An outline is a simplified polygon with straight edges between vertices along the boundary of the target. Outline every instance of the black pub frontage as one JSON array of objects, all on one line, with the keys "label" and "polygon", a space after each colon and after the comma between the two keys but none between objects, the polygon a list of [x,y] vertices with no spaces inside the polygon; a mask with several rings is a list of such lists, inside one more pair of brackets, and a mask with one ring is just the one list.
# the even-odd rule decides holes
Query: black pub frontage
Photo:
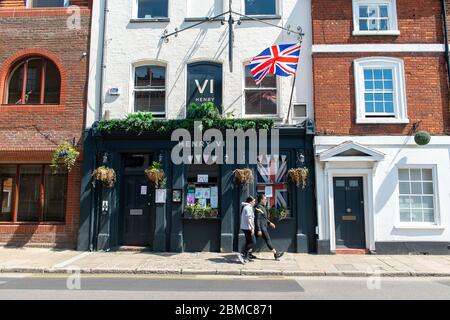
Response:
[{"label": "black pub frontage", "polygon": [[[316,251],[316,217],[314,191],[313,124],[308,122],[301,126],[276,127],[279,132],[279,152],[274,154],[270,151],[271,139],[268,140],[269,152],[257,155],[257,164],[248,164],[250,147],[248,140],[245,147],[246,163],[242,164],[209,164],[173,164],[172,151],[178,142],[171,141],[171,133],[112,131],[106,132],[98,130],[98,123],[84,133],[84,164],[82,182],[80,222],[78,250],[97,250],[102,251],[115,250],[122,247],[143,247],[155,252],[227,252],[240,251],[245,239],[239,228],[241,203],[250,195],[255,197],[261,193],[267,194],[269,210],[273,219],[277,220],[277,228],[271,232],[274,244],[278,250],[307,253]],[[110,187],[92,179],[93,170],[103,165],[114,170],[116,175],[115,183]],[[156,163],[160,165],[165,177],[164,183],[157,187],[150,182],[144,171]],[[309,173],[305,185],[299,186],[291,181],[288,171],[293,168],[306,168]],[[236,178],[236,169],[250,169],[254,178],[248,183],[237,183]],[[210,214],[197,216],[189,214],[189,207],[208,208]],[[259,240],[258,244],[259,250],[268,250]],[[242,156],[235,146],[235,156]]]}]

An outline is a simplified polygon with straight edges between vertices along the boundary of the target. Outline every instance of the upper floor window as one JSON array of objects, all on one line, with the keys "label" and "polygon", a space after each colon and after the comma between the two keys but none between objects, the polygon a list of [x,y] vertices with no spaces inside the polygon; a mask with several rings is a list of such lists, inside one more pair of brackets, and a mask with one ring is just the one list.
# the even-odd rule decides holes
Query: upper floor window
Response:
[{"label": "upper floor window", "polygon": [[135,11],[134,18],[143,19],[168,18],[168,0],[135,0]]},{"label": "upper floor window", "polygon": [[28,7],[33,8],[38,8],[57,7],[68,7],[69,5],[70,0],[28,0]]},{"label": "upper floor window", "polygon": [[278,10],[277,9],[277,0],[244,0],[245,12],[245,14],[250,16],[255,15],[277,15]]},{"label": "upper floor window", "polygon": [[5,104],[59,104],[61,79],[57,66],[51,61],[41,57],[33,57],[23,60],[14,66],[8,77]]},{"label": "upper floor window", "polygon": [[249,65],[245,65],[245,84],[244,88],[245,106],[245,115],[277,115],[277,104],[278,100],[277,95],[277,80],[275,75],[271,74],[267,74],[263,80],[258,86],[255,82]]},{"label": "upper floor window", "polygon": [[403,61],[395,58],[383,58],[369,58],[359,59],[355,61],[355,87],[357,123],[408,123],[406,107],[406,98]]},{"label": "upper floor window", "polygon": [[433,168],[402,168],[398,170],[399,180],[400,223],[436,223],[435,212],[435,191],[433,175]]},{"label": "upper floor window", "polygon": [[151,112],[156,117],[165,117],[166,93],[166,68],[158,65],[146,65],[135,67],[134,78],[134,90],[133,94],[134,100],[134,112]]},{"label": "upper floor window", "polygon": [[353,35],[374,35],[378,34],[385,35],[398,35],[399,33],[397,25],[396,0],[353,0],[354,30]]}]

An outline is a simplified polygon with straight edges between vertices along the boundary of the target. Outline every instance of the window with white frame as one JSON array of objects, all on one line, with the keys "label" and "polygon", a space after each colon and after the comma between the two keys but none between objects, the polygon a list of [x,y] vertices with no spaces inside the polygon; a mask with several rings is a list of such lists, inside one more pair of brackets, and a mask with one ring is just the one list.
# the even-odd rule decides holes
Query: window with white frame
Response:
[{"label": "window with white frame", "polygon": [[135,0],[135,5],[133,17],[137,19],[149,19],[168,18],[168,0]]},{"label": "window with white frame", "polygon": [[166,103],[166,69],[164,66],[156,65],[144,65],[135,67],[134,72],[134,88],[133,92],[134,104],[134,112],[151,112],[154,117],[165,117]]},{"label": "window with white frame", "polygon": [[435,223],[435,189],[433,175],[433,169],[429,168],[401,168],[398,170],[399,182],[400,222],[405,223]]},{"label": "window with white frame", "polygon": [[375,57],[355,60],[354,64],[355,72],[355,88],[357,123],[408,123],[406,104],[406,93],[404,73],[404,65],[402,60],[394,58]]},{"label": "window with white frame", "polygon": [[272,16],[277,15],[278,10],[277,9],[277,0],[243,0],[244,4],[245,12],[245,14],[249,16],[258,15],[270,15]]},{"label": "window with white frame", "polygon": [[354,31],[355,35],[362,34],[360,35],[369,34],[380,34],[399,35],[397,23],[396,0],[353,0]]},{"label": "window with white frame", "polygon": [[277,95],[277,79],[275,75],[269,74],[265,77],[259,85],[256,84],[250,69],[248,63],[245,67],[244,94],[245,100],[245,115],[277,115],[277,106],[278,102]]},{"label": "window with white frame", "polygon": [[60,7],[68,7],[70,1],[68,0],[27,0],[27,7],[32,8],[41,8]]}]

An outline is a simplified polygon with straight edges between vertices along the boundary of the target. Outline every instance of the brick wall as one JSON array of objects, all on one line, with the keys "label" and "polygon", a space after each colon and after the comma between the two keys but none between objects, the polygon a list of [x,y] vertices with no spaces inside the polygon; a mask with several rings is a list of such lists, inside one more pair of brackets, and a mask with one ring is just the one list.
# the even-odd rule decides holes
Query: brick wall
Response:
[{"label": "brick wall", "polygon": [[[438,135],[450,133],[450,119],[446,64],[443,53],[369,53],[316,53],[313,57],[314,83],[314,106],[318,135],[404,135],[409,133],[414,123],[421,122],[420,129]],[[401,34],[397,36],[353,36],[352,0],[312,0],[312,7],[314,44],[369,44],[384,43],[388,44],[443,43],[443,27],[440,0],[397,0],[398,27]],[[354,70],[353,60],[360,58],[374,56],[396,57],[404,60],[408,118],[410,124],[356,124],[356,112]]]},{"label": "brick wall", "polygon": [[313,44],[375,43],[443,43],[443,32],[441,10],[441,0],[396,0],[397,4],[397,19],[400,36],[352,36],[353,26],[353,21],[352,0],[312,0],[312,7],[313,29]]},{"label": "brick wall", "polygon": [[410,123],[406,125],[402,124],[356,124],[355,90],[353,61],[359,58],[376,55],[370,54],[325,54],[314,56],[313,62],[314,66],[314,91],[316,122],[318,134],[337,135],[384,135],[388,134],[397,135],[408,134],[413,124],[418,121],[422,121],[420,128],[438,135],[450,130],[449,119],[448,96],[445,61],[443,55],[439,54],[430,55],[422,54],[397,54],[381,55],[403,59],[405,66],[405,76],[408,116]]},{"label": "brick wall", "polygon": [[[15,1],[0,1],[0,102],[4,102],[5,81],[12,65],[24,57],[35,55],[40,55],[50,59],[59,67],[62,76],[61,103],[57,106],[10,106],[0,105],[0,163],[50,163],[53,149],[62,142],[75,140],[78,149],[82,151],[82,134],[84,126],[87,86],[88,56],[83,55],[89,52],[90,8],[90,1],[74,1],[70,3],[84,6],[80,12],[81,29],[68,29],[67,21],[72,12],[68,12],[64,9],[28,9],[9,6]],[[0,224],[0,244],[15,246],[76,247],[79,219],[81,167],[82,157],[76,166],[69,175],[66,214],[66,223],[62,225]]]}]

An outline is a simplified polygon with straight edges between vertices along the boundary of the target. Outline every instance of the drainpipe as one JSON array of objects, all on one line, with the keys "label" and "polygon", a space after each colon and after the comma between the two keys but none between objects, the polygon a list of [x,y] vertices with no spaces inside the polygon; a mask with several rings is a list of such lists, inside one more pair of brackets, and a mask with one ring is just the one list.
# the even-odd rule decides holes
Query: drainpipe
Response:
[{"label": "drainpipe", "polygon": [[444,32],[445,50],[445,57],[447,65],[448,80],[450,84],[450,66],[449,47],[449,43],[448,28],[447,17],[446,4],[446,0],[442,0],[442,11],[444,28]]},{"label": "drainpipe", "polygon": [[103,116],[104,92],[104,79],[105,67],[104,63],[105,59],[106,35],[106,29],[108,10],[108,0],[104,0],[103,23],[100,33],[101,40],[102,38],[100,49],[101,56],[100,65],[101,69],[99,81],[99,85],[100,89],[98,110],[97,121],[101,121]]}]

